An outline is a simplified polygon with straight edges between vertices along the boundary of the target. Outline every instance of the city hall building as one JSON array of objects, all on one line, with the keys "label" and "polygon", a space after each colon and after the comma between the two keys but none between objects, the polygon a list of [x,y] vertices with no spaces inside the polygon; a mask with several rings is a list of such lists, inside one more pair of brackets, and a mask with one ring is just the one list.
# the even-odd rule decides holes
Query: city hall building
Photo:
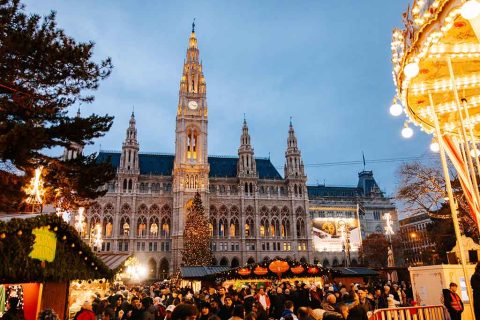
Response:
[{"label": "city hall building", "polygon": [[[150,278],[163,278],[177,269],[182,263],[183,232],[189,205],[195,193],[200,193],[210,225],[214,258],[213,264],[236,266],[276,257],[289,258],[332,266],[342,264],[349,254],[353,264],[358,260],[358,246],[362,238],[373,232],[384,232],[383,213],[391,212],[397,230],[398,221],[395,209],[390,200],[383,195],[375,181],[371,170],[359,173],[358,186],[353,188],[318,186],[307,186],[307,178],[293,125],[285,129],[285,161],[283,175],[279,173],[269,159],[255,157],[247,123],[243,121],[237,155],[220,157],[208,155],[208,112],[206,82],[200,62],[196,34],[192,31],[181,78],[176,120],[175,150],[173,154],[140,152],[135,117],[132,113],[121,150],[117,152],[103,151],[99,152],[99,161],[110,161],[117,171],[116,179],[109,184],[107,194],[90,206],[86,212],[86,226],[83,236],[88,243],[97,224],[102,226],[102,251],[130,253],[149,266]],[[78,144],[65,152],[65,157],[71,157],[82,148]]]}]

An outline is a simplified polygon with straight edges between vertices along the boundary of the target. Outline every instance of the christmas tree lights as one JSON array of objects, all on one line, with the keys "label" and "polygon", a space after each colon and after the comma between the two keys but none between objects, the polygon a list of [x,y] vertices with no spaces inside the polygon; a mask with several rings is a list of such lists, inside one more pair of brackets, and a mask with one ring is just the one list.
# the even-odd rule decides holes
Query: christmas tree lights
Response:
[{"label": "christmas tree lights", "polygon": [[194,197],[192,203],[188,211],[187,216],[184,233],[184,246],[182,252],[182,259],[185,266],[200,266],[211,265],[213,256],[211,250],[211,238],[208,221],[205,214],[200,194],[197,192]]}]

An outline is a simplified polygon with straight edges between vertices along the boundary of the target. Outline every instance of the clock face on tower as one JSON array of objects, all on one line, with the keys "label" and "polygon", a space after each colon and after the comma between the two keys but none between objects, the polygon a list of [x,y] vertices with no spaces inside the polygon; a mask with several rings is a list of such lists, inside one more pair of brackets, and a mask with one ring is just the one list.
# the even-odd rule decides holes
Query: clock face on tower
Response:
[{"label": "clock face on tower", "polygon": [[197,102],[192,100],[193,101],[189,101],[188,106],[191,110],[195,110],[199,107],[198,106]]}]

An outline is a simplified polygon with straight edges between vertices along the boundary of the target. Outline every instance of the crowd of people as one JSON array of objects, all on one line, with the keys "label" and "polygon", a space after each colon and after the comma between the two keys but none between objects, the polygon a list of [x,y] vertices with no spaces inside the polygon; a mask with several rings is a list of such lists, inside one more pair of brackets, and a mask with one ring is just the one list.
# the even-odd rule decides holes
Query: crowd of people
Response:
[{"label": "crowd of people", "polygon": [[88,319],[119,320],[244,320],[313,320],[332,319],[367,320],[376,309],[414,305],[411,287],[406,283],[389,283],[362,285],[358,284],[344,285],[340,283],[332,283],[322,286],[318,284],[296,281],[292,283],[287,282],[246,284],[239,288],[227,287],[206,287],[195,293],[191,288],[180,288],[157,283],[149,286],[128,288],[121,286],[110,289],[110,293],[105,296],[95,295],[91,301],[86,301],[75,317],[76,320]]}]

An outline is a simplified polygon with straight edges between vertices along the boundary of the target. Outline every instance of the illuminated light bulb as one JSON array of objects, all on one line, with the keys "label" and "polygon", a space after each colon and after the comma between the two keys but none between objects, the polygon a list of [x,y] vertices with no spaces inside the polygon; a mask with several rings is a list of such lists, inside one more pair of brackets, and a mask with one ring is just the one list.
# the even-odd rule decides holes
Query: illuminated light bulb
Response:
[{"label": "illuminated light bulb", "polygon": [[419,67],[418,63],[414,62],[412,62],[405,66],[404,71],[405,76],[409,78],[412,78],[418,75],[419,71]]},{"label": "illuminated light bulb", "polygon": [[460,12],[461,16],[465,19],[470,20],[474,19],[480,15],[480,4],[478,1],[474,0],[467,0],[462,6],[460,10]]},{"label": "illuminated light bulb", "polygon": [[406,138],[407,139],[412,137],[414,132],[413,133],[413,129],[411,129],[405,122],[405,125],[401,132],[402,137]]},{"label": "illuminated light bulb", "polygon": [[480,155],[480,151],[477,147],[476,151],[475,149],[471,149],[470,152],[471,157],[479,156]]},{"label": "illuminated light bulb", "polygon": [[434,140],[433,140],[431,144],[430,145],[430,150],[435,153],[438,153],[440,151],[440,147],[438,142]]},{"label": "illuminated light bulb", "polygon": [[390,107],[389,111],[392,116],[400,116],[402,114],[403,110],[402,106],[400,104],[395,101]]}]

